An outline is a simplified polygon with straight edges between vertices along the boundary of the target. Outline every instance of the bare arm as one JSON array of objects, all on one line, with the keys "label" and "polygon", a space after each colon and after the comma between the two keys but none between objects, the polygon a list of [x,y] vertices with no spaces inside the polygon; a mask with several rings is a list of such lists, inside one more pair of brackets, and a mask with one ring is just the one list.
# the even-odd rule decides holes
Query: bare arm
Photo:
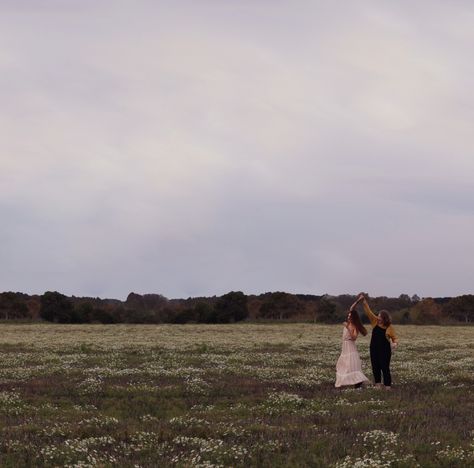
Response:
[{"label": "bare arm", "polygon": [[364,297],[361,295],[360,294],[356,301],[352,304],[349,310],[351,311],[355,310],[354,309],[357,305],[357,304],[363,300],[364,300]]},{"label": "bare arm", "polygon": [[351,338],[354,342],[357,339],[358,333],[357,329],[351,324],[349,324],[348,329],[351,336]]}]

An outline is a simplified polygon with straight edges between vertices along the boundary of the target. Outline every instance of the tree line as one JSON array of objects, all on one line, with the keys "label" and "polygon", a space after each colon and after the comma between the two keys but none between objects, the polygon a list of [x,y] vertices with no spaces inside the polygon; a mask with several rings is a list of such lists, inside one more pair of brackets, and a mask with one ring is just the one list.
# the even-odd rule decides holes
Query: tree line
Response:
[{"label": "tree line", "polygon": [[[221,296],[188,298],[189,299],[169,299],[159,294],[141,294],[130,293],[125,301],[86,297],[69,297],[56,291],[49,291],[41,295],[29,295],[17,292],[0,292],[0,320],[41,320],[60,323],[146,323],[150,324],[169,323],[181,324],[188,323],[232,323],[244,320],[259,321],[308,321],[324,323],[339,323],[344,320],[348,309],[357,296],[347,294],[338,296],[322,295],[291,294],[284,292],[269,292],[258,295],[247,295],[239,291],[233,291]],[[376,311],[386,309],[392,316],[394,323],[409,324],[425,324],[474,323],[474,295],[465,295],[454,297],[425,298],[403,294],[396,298],[384,297],[370,297],[371,308]]]}]

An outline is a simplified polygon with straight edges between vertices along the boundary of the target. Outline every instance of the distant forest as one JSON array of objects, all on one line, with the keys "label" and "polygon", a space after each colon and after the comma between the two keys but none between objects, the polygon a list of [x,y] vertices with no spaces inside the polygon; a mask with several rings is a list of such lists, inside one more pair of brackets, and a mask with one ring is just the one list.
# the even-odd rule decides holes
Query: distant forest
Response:
[{"label": "distant forest", "polygon": [[[269,292],[258,295],[246,295],[241,292],[235,291],[219,296],[182,299],[169,299],[159,294],[143,294],[130,293],[125,301],[86,297],[69,297],[57,292],[48,291],[41,295],[29,295],[17,292],[0,292],[0,320],[18,320],[45,321],[60,323],[136,323],[149,324],[172,323],[176,324],[191,323],[229,323],[243,321],[298,321],[305,322],[338,323],[343,321],[356,296],[346,294],[337,296],[321,295],[292,294],[284,292]],[[402,294],[398,298],[380,297],[369,298],[371,307],[375,312],[384,309],[390,312],[394,323],[405,324],[466,324],[474,322],[474,295],[464,295],[456,297],[424,298]],[[365,315],[361,313],[362,318],[366,322]]]}]

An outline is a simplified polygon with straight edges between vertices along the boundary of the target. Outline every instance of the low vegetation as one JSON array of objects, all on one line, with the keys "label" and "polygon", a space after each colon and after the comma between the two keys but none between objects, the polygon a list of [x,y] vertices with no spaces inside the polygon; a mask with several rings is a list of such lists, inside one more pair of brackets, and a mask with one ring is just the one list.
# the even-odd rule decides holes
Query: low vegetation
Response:
[{"label": "low vegetation", "polygon": [[[473,327],[397,326],[401,346],[393,355],[394,388],[390,393],[372,388],[338,390],[334,388],[335,364],[340,351],[341,326],[312,324],[153,325],[65,325],[39,324],[0,324],[0,466],[5,467],[31,466],[108,467],[116,466],[133,467],[171,466],[182,467],[252,466],[265,467],[301,466],[364,467],[464,467],[474,465],[474,331]],[[368,350],[369,337],[357,341],[365,372],[370,377]]]}]

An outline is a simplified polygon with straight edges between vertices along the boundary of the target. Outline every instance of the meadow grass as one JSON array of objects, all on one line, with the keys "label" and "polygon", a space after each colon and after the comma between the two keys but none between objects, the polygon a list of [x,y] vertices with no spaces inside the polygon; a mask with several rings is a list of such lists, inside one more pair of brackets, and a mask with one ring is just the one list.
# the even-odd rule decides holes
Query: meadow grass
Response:
[{"label": "meadow grass", "polygon": [[[167,466],[187,467],[236,466],[282,467],[286,466],[381,467],[474,467],[474,327],[397,326],[401,344],[392,359],[393,391],[387,392],[372,388],[339,390],[334,388],[335,364],[340,352],[342,327],[310,324],[156,325],[86,325],[0,324],[0,465],[7,467],[30,466],[113,466],[136,467]],[[357,341],[366,375],[371,378],[368,349],[369,336]]]}]

